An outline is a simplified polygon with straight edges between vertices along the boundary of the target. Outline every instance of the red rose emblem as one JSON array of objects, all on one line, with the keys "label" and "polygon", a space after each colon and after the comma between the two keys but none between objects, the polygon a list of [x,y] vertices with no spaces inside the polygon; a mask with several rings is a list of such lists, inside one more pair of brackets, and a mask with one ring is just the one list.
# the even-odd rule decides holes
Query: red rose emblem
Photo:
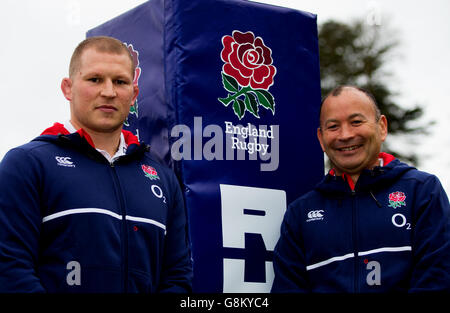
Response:
[{"label": "red rose emblem", "polygon": [[235,30],[231,35],[226,35],[222,37],[222,42],[223,48],[220,55],[224,64],[222,68],[222,81],[224,88],[229,92],[226,98],[218,98],[219,101],[226,106],[232,105],[233,110],[240,120],[243,118],[246,110],[259,119],[259,107],[261,106],[275,114],[275,100],[272,94],[267,89],[274,84],[274,77],[277,68],[273,65],[272,52],[264,43],[262,37],[257,37],[251,32],[242,32]]},{"label": "red rose emblem", "polygon": [[[135,69],[133,83],[134,84],[138,85],[138,82],[142,71],[139,65],[139,53],[138,51],[134,49],[133,44],[130,44],[124,43],[131,55],[135,66]],[[130,110],[129,115],[124,123],[125,126],[130,126],[129,121],[129,119],[131,114],[137,115],[135,116],[138,117],[138,100],[136,99],[134,104],[131,106]]]},{"label": "red rose emblem", "polygon": [[134,64],[135,66],[135,70],[133,83],[138,85],[138,81],[141,73],[141,69],[139,66],[139,55],[138,51],[134,50],[134,48],[132,44],[128,44],[127,47],[133,59]]},{"label": "red rose emblem", "polygon": [[153,180],[158,179],[159,179],[158,173],[157,173],[156,169],[150,166],[146,165],[141,165],[141,167],[146,177],[147,177]]},{"label": "red rose emblem", "polygon": [[251,32],[244,33],[234,30],[231,36],[227,35],[222,38],[223,49],[221,53],[221,58],[225,63],[223,66],[223,72],[231,76],[237,80],[240,85],[245,87],[250,85],[253,89],[263,89],[267,90],[273,83],[273,79],[276,72],[276,68],[272,64],[271,50],[264,43],[262,38],[253,36],[255,35]]},{"label": "red rose emblem", "polygon": [[389,195],[389,200],[397,202],[402,202],[404,201],[406,197],[404,193],[402,192],[394,192]]},{"label": "red rose emblem", "polygon": [[145,165],[142,165],[142,168],[145,173],[152,175],[157,175],[157,173],[155,169],[153,167]]},{"label": "red rose emblem", "polygon": [[406,198],[406,196],[404,192],[400,192],[398,191],[389,194],[389,206],[395,208],[403,206],[406,206],[405,200]]}]

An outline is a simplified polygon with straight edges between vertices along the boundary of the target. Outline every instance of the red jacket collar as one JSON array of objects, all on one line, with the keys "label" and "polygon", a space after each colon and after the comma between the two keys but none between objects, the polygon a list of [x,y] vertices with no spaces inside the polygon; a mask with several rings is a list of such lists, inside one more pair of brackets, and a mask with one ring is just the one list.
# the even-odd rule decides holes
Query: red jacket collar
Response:
[{"label": "red jacket collar", "polygon": [[380,152],[379,155],[379,159],[382,159],[382,166],[386,166],[387,165],[396,158],[394,156],[384,152]]},{"label": "red jacket collar", "polygon": [[59,123],[54,123],[52,126],[44,130],[41,134],[42,135],[60,135],[58,134],[67,135],[71,133],[65,128],[63,124]]},{"label": "red jacket collar", "polygon": [[[41,134],[42,135],[69,135],[70,133],[64,126],[63,124],[59,123],[54,123],[54,125],[44,130]],[[127,145],[135,144],[139,145],[140,144],[137,137],[129,131],[126,130],[122,130],[122,133],[124,136],[125,141]],[[88,143],[93,147],[95,148],[95,146],[90,136],[84,129],[80,128],[77,132],[80,136],[80,137],[85,138]]]}]

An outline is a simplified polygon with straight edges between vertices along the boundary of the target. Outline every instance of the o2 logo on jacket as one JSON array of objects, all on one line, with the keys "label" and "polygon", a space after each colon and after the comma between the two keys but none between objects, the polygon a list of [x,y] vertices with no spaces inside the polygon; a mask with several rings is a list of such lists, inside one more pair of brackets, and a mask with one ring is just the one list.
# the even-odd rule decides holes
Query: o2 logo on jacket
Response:
[{"label": "o2 logo on jacket", "polygon": [[223,293],[244,293],[266,293],[270,291],[274,278],[274,274],[272,262],[273,258],[273,251],[280,235],[280,226],[286,210],[286,193],[282,190],[220,184],[221,202],[222,230],[224,255],[223,264]]},{"label": "o2 logo on jacket", "polygon": [[256,37],[251,31],[243,33],[237,30],[233,30],[232,36],[226,35],[222,37],[223,48],[221,52],[221,58],[224,63],[221,74],[223,86],[229,93],[226,98],[218,98],[219,101],[226,106],[231,105],[238,118],[242,119],[246,110],[259,119],[259,105],[270,110],[275,114],[275,104],[273,95],[268,91],[269,87],[273,85],[276,72],[276,67],[273,65],[272,52],[264,43],[262,37]]},{"label": "o2 logo on jacket", "polygon": [[[151,180],[159,180],[160,178],[155,168],[151,166],[143,164],[142,163],[141,168],[144,173],[145,177],[149,178]],[[157,184],[153,184],[151,187],[152,192],[157,198],[162,199],[163,203],[166,203],[166,198],[163,193],[162,189]]]}]

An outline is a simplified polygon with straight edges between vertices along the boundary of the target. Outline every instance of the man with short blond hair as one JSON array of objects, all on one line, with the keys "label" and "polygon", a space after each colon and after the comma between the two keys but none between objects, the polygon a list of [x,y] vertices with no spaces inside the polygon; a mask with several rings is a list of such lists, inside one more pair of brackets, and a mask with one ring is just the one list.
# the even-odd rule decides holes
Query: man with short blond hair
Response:
[{"label": "man with short blond hair", "polygon": [[83,41],[76,49],[71,61],[69,77],[63,79],[61,85],[62,92],[70,104],[70,120],[63,123],[56,123],[30,142],[9,151],[0,164],[0,292],[121,293],[190,292],[192,288],[192,266],[186,214],[180,186],[173,172],[153,159],[149,153],[149,147],[130,132],[123,129],[123,124],[139,92],[138,86],[134,82],[134,65],[128,49],[118,40],[110,37],[94,37]]},{"label": "man with short blond hair", "polygon": [[80,62],[82,53],[86,50],[90,48],[94,49],[99,52],[103,52],[120,55],[128,56],[131,62],[131,66],[130,68],[132,76],[134,76],[136,64],[134,64],[134,61],[128,49],[122,42],[115,38],[106,36],[96,36],[94,37],[90,37],[82,41],[75,49],[72,55],[69,66],[69,76],[72,77],[73,75],[80,66]]}]

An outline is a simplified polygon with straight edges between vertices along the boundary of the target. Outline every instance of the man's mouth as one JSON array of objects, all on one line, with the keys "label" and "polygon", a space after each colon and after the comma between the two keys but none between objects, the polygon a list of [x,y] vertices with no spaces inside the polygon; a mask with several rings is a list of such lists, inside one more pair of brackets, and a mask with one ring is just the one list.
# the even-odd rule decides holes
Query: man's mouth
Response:
[{"label": "man's mouth", "polygon": [[113,107],[115,106],[104,105],[100,105],[102,106],[98,106],[97,109],[101,109],[99,110],[106,112],[110,112],[117,111],[117,108]]},{"label": "man's mouth", "polygon": [[345,147],[341,148],[337,148],[338,151],[344,151],[342,152],[348,151],[352,151],[357,149],[358,148],[362,146],[363,145],[355,145],[353,146]]}]

